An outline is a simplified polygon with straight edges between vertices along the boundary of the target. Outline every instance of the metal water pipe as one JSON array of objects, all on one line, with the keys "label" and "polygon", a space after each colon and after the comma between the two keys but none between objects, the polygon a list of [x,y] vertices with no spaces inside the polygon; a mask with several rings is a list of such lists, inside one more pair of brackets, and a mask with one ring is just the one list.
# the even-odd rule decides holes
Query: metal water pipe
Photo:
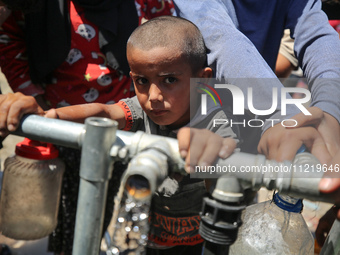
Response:
[{"label": "metal water pipe", "polygon": [[[111,170],[109,166],[112,158],[117,157],[117,151],[125,151],[125,155],[119,155],[128,160],[145,148],[156,141],[162,140],[167,141],[170,146],[171,155],[173,162],[173,170],[183,173],[181,169],[183,169],[184,163],[179,154],[177,140],[154,135],[148,135],[142,132],[133,133],[121,131],[116,132],[110,119],[104,121],[100,118],[96,118],[91,120],[85,125],[54,119],[49,119],[34,115],[30,115],[23,118],[19,128],[14,134],[41,141],[48,142],[68,147],[77,148],[83,147],[82,156],[91,158],[93,155],[100,156],[98,163],[88,162],[91,166],[91,170],[87,164],[82,163],[81,172],[81,176],[87,184],[81,184],[80,196],[84,197],[78,201],[78,208],[95,208],[93,211],[96,211],[91,220],[95,219],[99,225],[93,224],[87,224],[88,218],[80,217],[77,221],[77,225],[83,225],[88,227],[82,231],[76,225],[75,240],[75,246],[81,246],[85,244],[92,246],[85,249],[79,249],[72,254],[93,255],[99,253],[99,244],[95,243],[101,235],[99,226],[103,219],[103,214],[102,207],[96,209],[97,202],[93,199],[106,195],[106,188],[105,179],[110,176]],[[334,197],[334,194],[327,195],[321,194],[318,188],[318,184],[324,172],[313,172],[303,173],[291,171],[287,174],[283,174],[279,172],[261,172],[243,173],[239,171],[242,167],[267,166],[272,166],[285,167],[291,169],[299,163],[295,161],[292,162],[288,161],[280,163],[266,159],[263,155],[253,155],[245,153],[235,153],[227,159],[216,161],[221,166],[234,166],[237,171],[231,175],[237,178],[247,187],[258,188],[261,186],[271,189],[278,189],[280,193],[313,200],[334,203],[339,201],[339,197]],[[311,158],[311,154],[300,154],[305,158],[301,161],[311,165],[316,164]],[[97,194],[90,199],[86,199],[82,194],[88,192],[87,188],[92,189]],[[99,148],[102,144],[91,139],[98,135],[98,141],[103,141],[107,139],[108,143],[104,145],[104,149]],[[205,176],[199,174],[198,177],[205,178],[218,178],[226,173]],[[86,233],[100,233],[95,240],[92,235]],[[117,142],[114,144],[115,132],[117,136]],[[303,163],[299,165],[303,169]],[[97,171],[101,172],[97,177]],[[93,186],[93,182],[99,184]],[[84,210],[80,209],[79,213]]]},{"label": "metal water pipe", "polygon": [[115,152],[121,150],[126,152],[125,156],[128,160],[153,143],[162,141],[169,145],[168,149],[173,159],[173,169],[179,171],[183,168],[183,161],[178,153],[177,140],[175,139],[152,135],[148,135],[142,132],[133,133],[122,131],[118,131],[114,120],[93,117],[86,120],[85,125],[77,123],[55,119],[50,119],[35,115],[26,115],[22,120],[17,130],[13,134],[26,137],[32,139],[72,148],[82,148],[82,156],[80,170],[80,182],[76,221],[75,234],[73,248],[73,255],[94,255],[99,253],[100,242],[101,238],[108,181],[110,179],[112,172],[113,159],[117,159]]},{"label": "metal water pipe", "polygon": [[110,119],[92,117],[85,120],[85,125],[86,133],[85,133],[82,147],[80,171],[80,182],[76,218],[75,233],[73,245],[73,255],[98,254],[100,250],[100,244],[101,240],[108,187],[108,183],[112,175],[113,163],[112,159],[110,155],[110,150],[116,139],[116,131],[118,126],[117,122]]}]

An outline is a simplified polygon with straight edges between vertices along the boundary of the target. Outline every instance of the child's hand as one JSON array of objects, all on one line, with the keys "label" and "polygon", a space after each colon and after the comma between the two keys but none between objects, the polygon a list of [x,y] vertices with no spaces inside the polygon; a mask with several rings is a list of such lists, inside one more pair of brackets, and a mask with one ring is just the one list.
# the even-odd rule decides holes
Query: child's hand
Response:
[{"label": "child's hand", "polygon": [[179,150],[183,158],[185,158],[185,169],[187,173],[191,173],[196,165],[203,166],[207,166],[213,164],[217,157],[223,158],[224,159],[231,155],[236,147],[236,142],[231,138],[224,138],[210,131],[205,129],[201,129],[189,128],[186,127],[179,130],[177,137],[179,145]]},{"label": "child's hand", "polygon": [[0,95],[0,135],[4,137],[8,135],[8,133],[16,130],[20,122],[20,120],[24,114],[32,113],[37,114],[43,116],[44,112],[32,96],[26,96],[18,92],[19,93],[11,94],[13,93],[8,94]]}]

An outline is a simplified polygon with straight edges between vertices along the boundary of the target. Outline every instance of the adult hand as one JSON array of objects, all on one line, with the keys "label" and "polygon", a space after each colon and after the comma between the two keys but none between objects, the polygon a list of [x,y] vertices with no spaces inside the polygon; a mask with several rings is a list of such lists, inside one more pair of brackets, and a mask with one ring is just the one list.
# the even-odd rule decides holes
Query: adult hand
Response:
[{"label": "adult hand", "polygon": [[[302,113],[296,115],[294,118],[298,123],[298,125],[292,129],[308,126],[312,126],[316,128],[321,136],[324,142],[328,152],[332,158],[339,151],[340,147],[340,126],[338,122],[334,117],[327,113],[316,107],[310,107],[308,110],[313,114],[310,116],[306,116]],[[317,156],[319,155],[314,155]]]},{"label": "adult hand", "polygon": [[[329,150],[330,145],[326,144],[325,139],[329,139],[328,135],[324,134],[327,126],[325,114],[319,108],[313,107],[308,108],[312,115],[305,115],[302,113],[298,114],[291,118],[295,120],[299,124],[293,128],[289,128],[283,127],[280,123],[266,130],[262,136],[258,146],[258,151],[270,159],[274,159],[278,161],[288,160],[292,160],[295,156],[299,148],[304,144],[311,153],[318,158],[321,163],[327,163],[331,160],[332,156]],[[327,122],[329,117],[327,116]],[[330,125],[335,123],[332,122]],[[320,133],[320,131],[324,132]]]},{"label": "adult hand", "polygon": [[208,166],[214,163],[217,157],[220,157],[224,159],[231,155],[236,147],[236,142],[231,138],[224,138],[210,131],[205,129],[201,129],[189,128],[185,127],[180,129],[177,135],[178,142],[181,155],[185,160],[185,169],[187,173],[193,172],[195,166]]},{"label": "adult hand", "polygon": [[16,130],[18,126],[23,115],[28,113],[37,114],[43,116],[44,112],[33,97],[24,95],[19,92],[12,94],[12,93],[0,95],[0,135],[4,137],[8,135],[8,133]]}]

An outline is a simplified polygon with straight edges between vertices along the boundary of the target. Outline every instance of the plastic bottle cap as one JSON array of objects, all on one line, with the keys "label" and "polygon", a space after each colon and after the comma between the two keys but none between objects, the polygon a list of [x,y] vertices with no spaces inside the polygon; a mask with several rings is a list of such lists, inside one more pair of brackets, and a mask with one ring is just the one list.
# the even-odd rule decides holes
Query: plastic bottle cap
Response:
[{"label": "plastic bottle cap", "polygon": [[294,199],[291,201],[289,201],[280,196],[279,193],[275,193],[273,197],[274,202],[277,206],[286,211],[290,212],[301,213],[301,212],[303,208],[303,204],[302,199]]},{"label": "plastic bottle cap", "polygon": [[54,145],[49,143],[45,143],[25,138],[22,142],[18,143],[15,150],[16,155],[26,158],[40,160],[46,160],[58,158],[59,152],[57,149]]}]

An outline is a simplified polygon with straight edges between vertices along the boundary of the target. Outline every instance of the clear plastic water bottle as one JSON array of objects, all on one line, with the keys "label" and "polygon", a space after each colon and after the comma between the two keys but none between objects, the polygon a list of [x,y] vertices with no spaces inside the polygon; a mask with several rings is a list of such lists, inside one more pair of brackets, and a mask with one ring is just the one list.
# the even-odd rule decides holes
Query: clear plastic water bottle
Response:
[{"label": "clear plastic water bottle", "polygon": [[2,234],[10,238],[21,240],[30,240],[39,239],[48,235],[53,231],[56,226],[61,188],[62,176],[65,168],[63,163],[58,157],[58,150],[52,144],[42,143],[25,138],[24,141],[16,145],[15,155],[6,159],[3,176],[0,207],[0,226]]},{"label": "clear plastic water bottle", "polygon": [[230,254],[235,255],[255,255],[259,254],[276,255],[287,255],[291,254],[298,255],[314,255],[314,242],[311,234],[301,213],[303,207],[302,200],[282,195],[275,193],[272,201],[267,201],[249,206],[244,210],[242,217],[243,224],[239,230],[237,240],[230,248]]}]

